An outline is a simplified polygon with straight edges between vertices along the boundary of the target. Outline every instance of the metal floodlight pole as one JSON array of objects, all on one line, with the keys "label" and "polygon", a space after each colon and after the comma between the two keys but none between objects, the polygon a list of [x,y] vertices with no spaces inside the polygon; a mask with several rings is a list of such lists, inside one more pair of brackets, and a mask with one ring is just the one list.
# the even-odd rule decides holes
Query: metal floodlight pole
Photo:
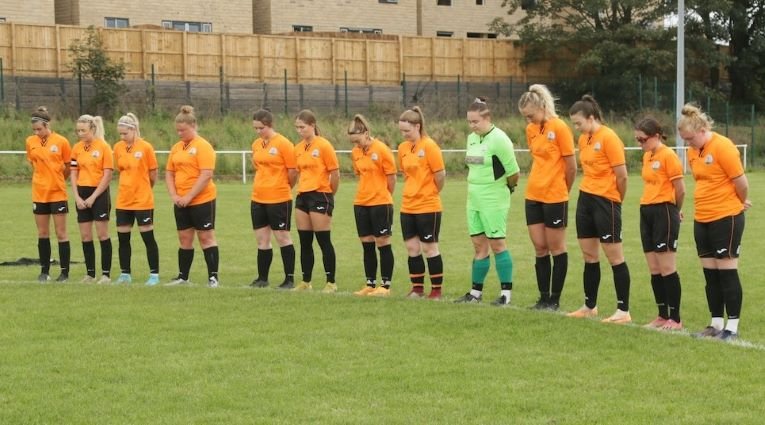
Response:
[{"label": "metal floodlight pole", "polygon": [[[684,0],[678,0],[677,23],[677,31],[676,88],[676,108],[675,119],[679,120],[683,106],[685,102],[684,98],[685,84],[684,31],[684,23],[685,9]],[[687,163],[684,147],[684,142],[680,136],[678,130],[675,128],[676,138],[676,142],[677,152],[685,168]]]}]

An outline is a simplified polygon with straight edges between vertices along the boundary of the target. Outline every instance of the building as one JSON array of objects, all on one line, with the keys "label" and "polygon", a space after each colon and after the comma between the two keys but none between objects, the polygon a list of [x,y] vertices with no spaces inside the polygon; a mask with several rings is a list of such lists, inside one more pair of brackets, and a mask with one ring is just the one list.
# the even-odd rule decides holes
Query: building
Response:
[{"label": "building", "polygon": [[152,26],[196,32],[253,33],[252,11],[253,0],[229,0],[222,4],[217,2],[202,0],[166,0],[162,1],[136,0],[129,2],[86,0],[55,0],[55,23],[65,25],[91,26],[113,28],[124,28],[138,26]]},{"label": "building", "polygon": [[0,22],[9,22],[27,24],[36,24],[51,25],[55,23],[54,0],[28,0],[24,1],[18,0],[0,0]]}]

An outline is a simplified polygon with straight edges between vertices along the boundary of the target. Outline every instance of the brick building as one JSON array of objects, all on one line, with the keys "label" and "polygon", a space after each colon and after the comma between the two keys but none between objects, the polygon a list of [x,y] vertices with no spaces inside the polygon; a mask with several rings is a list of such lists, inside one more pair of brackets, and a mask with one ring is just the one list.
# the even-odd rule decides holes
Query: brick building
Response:
[{"label": "brick building", "polygon": [[41,24],[50,25],[55,23],[54,0],[0,0],[0,22],[11,22],[27,24]]}]

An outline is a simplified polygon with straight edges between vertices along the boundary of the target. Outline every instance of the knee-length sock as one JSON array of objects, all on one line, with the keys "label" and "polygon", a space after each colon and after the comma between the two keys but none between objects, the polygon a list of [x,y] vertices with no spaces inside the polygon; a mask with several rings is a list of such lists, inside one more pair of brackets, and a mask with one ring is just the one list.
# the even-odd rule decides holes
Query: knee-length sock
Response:
[{"label": "knee-length sock", "polygon": [[600,264],[598,262],[594,263],[585,263],[584,267],[583,276],[585,300],[585,305],[591,309],[597,307],[597,302],[598,292],[601,276]]},{"label": "knee-length sock", "polygon": [[303,282],[311,282],[314,263],[314,254],[312,245],[314,236],[314,232],[309,230],[298,230],[300,245],[300,259],[303,278]]},{"label": "knee-length sock", "polygon": [[91,241],[83,241],[82,243],[83,253],[85,261],[87,275],[91,277],[95,277],[95,252],[94,243],[91,239]]},{"label": "knee-length sock", "polygon": [[568,264],[568,256],[567,252],[559,254],[552,257],[553,261],[552,274],[551,288],[550,301],[553,303],[559,303],[567,274]]},{"label": "knee-length sock", "polygon": [[144,243],[146,249],[147,259],[151,275],[152,274],[159,274],[159,255],[158,246],[154,234],[153,230],[146,231],[140,232],[141,237]]},{"label": "knee-length sock", "polygon": [[390,287],[394,268],[394,256],[391,245],[386,245],[378,248],[380,259],[381,285],[387,288]]},{"label": "knee-length sock", "polygon": [[38,253],[41,269],[41,274],[50,274],[51,252],[51,246],[49,238],[38,238]]},{"label": "knee-length sock", "polygon": [[132,254],[131,241],[131,232],[118,232],[118,253],[120,269],[121,273],[130,274],[131,272],[131,258]]},{"label": "knee-length sock", "polygon": [[365,274],[366,284],[371,286],[375,286],[377,272],[377,268],[378,264],[377,257],[375,250],[375,242],[362,242],[363,252],[363,262]]},{"label": "knee-length sock", "polygon": [[330,283],[335,283],[336,261],[335,251],[331,241],[331,235],[330,231],[319,231],[315,232],[316,238],[322,252],[322,259],[327,281]]},{"label": "knee-length sock", "polygon": [[295,252],[294,245],[290,244],[280,248],[285,276],[285,280],[292,282],[294,281],[295,257]]}]

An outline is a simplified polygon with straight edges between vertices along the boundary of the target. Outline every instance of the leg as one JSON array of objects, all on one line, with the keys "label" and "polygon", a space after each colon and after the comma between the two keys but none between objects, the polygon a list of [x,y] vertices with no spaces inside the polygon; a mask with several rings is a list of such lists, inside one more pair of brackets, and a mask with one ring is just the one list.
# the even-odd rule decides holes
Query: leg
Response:
[{"label": "leg", "polygon": [[58,281],[65,281],[69,274],[70,262],[70,253],[71,251],[66,224],[67,214],[54,214],[53,217],[54,227],[58,241],[61,272]]},{"label": "leg", "polygon": [[273,233],[280,248],[285,276],[285,280],[282,285],[288,284],[286,286],[292,287],[291,283],[294,282],[295,257],[295,250],[289,231],[275,230]]},{"label": "leg", "polygon": [[214,230],[205,230],[203,231],[197,231],[197,235],[201,249],[202,248],[208,272],[208,283],[210,287],[217,287],[218,281],[219,259],[219,251]]},{"label": "leg", "polygon": [[38,253],[41,269],[41,274],[40,278],[43,279],[43,274],[46,281],[49,278],[51,257],[51,248],[49,232],[50,224],[50,215],[46,214],[34,214],[35,221],[38,232]]},{"label": "leg", "polygon": [[258,248],[257,257],[257,267],[258,275],[253,284],[255,286],[260,286],[264,287],[268,285],[269,272],[273,257],[273,250],[271,244],[272,229],[267,225],[254,230]]},{"label": "leg", "polygon": [[[100,242],[101,254],[101,261],[102,275],[108,278],[110,276],[110,272],[112,261],[112,244],[108,233],[109,221],[99,220],[95,222],[95,226],[97,235]],[[107,279],[103,279],[104,283]]]}]

